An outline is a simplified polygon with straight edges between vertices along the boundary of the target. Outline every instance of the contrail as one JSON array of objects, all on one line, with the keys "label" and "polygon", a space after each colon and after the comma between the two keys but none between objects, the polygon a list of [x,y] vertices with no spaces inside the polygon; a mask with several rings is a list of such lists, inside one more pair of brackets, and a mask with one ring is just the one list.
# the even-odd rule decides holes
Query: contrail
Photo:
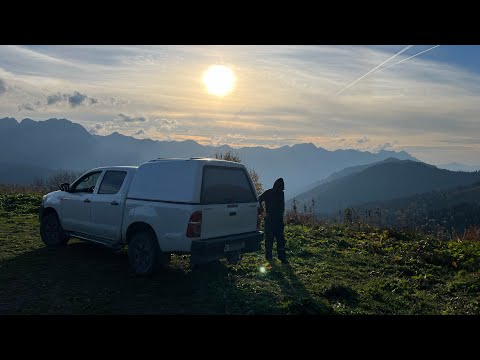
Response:
[{"label": "contrail", "polygon": [[402,53],[412,47],[414,45],[408,45],[403,49],[379,65],[365,74],[338,92],[337,91],[337,95],[344,91],[346,89],[353,85],[357,82],[359,81],[386,63]]},{"label": "contrail", "polygon": [[391,67],[401,63],[405,61],[415,57],[433,49],[441,45],[437,45],[425,50],[420,52],[407,58],[395,63],[384,68],[380,69],[377,71],[375,72],[377,73],[381,71],[385,70]]}]

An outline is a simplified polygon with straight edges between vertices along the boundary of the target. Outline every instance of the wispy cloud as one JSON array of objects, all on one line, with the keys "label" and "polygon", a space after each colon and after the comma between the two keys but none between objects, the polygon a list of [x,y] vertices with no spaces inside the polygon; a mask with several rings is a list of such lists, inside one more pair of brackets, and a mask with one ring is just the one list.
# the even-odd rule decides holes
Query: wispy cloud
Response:
[{"label": "wispy cloud", "polygon": [[7,90],[6,84],[4,80],[2,79],[0,79],[0,95],[4,94]]},{"label": "wispy cloud", "polygon": [[358,144],[363,144],[369,141],[369,140],[365,135],[364,137],[358,140],[357,141]]},{"label": "wispy cloud", "polygon": [[58,93],[46,96],[46,101],[36,101],[34,104],[30,103],[25,103],[18,106],[19,111],[25,110],[30,111],[39,111],[42,107],[44,108],[64,103],[64,104],[68,104],[71,108],[75,108],[81,105],[94,105],[98,103],[98,99],[88,96],[77,91],[74,91],[73,94],[62,93],[58,92]]},{"label": "wispy cloud", "polygon": [[[441,54],[450,51],[448,46],[442,46],[436,51],[427,51],[411,60],[413,54],[420,54],[418,45],[399,54],[406,46],[293,46],[0,46],[0,76],[5,89],[0,97],[0,113],[20,118],[28,111],[31,118],[68,117],[101,134],[117,131],[126,134],[135,134],[140,123],[145,132],[142,136],[158,139],[196,139],[204,144],[220,142],[273,146],[291,145],[296,142],[311,142],[329,149],[348,147],[373,150],[389,143],[396,149],[413,149],[415,155],[435,158],[437,153],[428,147],[443,146],[464,158],[478,156],[478,145],[472,144],[463,155],[448,142],[437,143],[441,139],[480,138],[478,123],[480,84],[479,73],[441,59]],[[201,80],[202,72],[211,64],[225,64],[232,68],[237,78],[237,84],[231,95],[220,100],[207,94]],[[395,55],[395,60],[385,64],[337,96],[336,92]],[[95,124],[109,121],[109,125],[97,130]]]},{"label": "wispy cloud", "polygon": [[22,104],[18,106],[18,110],[21,111],[36,111],[36,109],[32,104],[28,104],[28,103],[26,104]]},{"label": "wispy cloud", "polygon": [[163,118],[161,119],[156,119],[156,123],[157,123],[159,128],[162,129],[164,129],[170,131],[178,127],[181,124],[177,121],[172,119],[167,119]]},{"label": "wispy cloud", "polygon": [[131,123],[136,122],[145,122],[146,120],[146,118],[142,116],[138,117],[134,117],[123,114],[118,114],[118,115],[122,121]]}]

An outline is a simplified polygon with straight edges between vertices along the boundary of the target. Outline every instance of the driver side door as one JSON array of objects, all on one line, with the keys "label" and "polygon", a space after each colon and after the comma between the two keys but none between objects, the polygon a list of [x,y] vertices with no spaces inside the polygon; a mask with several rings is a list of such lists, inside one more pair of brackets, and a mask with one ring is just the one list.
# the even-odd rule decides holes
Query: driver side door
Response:
[{"label": "driver side door", "polygon": [[62,224],[65,231],[72,232],[76,232],[86,234],[91,234],[90,220],[91,204],[92,197],[96,187],[102,171],[93,171],[83,176],[74,183],[61,199],[62,215]]}]

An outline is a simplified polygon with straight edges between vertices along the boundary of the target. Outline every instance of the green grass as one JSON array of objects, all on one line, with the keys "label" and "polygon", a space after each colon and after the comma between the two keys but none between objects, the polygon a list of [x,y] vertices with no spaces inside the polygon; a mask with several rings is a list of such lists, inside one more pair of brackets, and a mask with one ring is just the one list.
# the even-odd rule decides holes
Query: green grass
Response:
[{"label": "green grass", "polygon": [[157,273],[151,278],[138,278],[131,275],[126,250],[117,251],[77,240],[71,240],[65,248],[47,249],[40,240],[37,211],[41,198],[38,194],[28,193],[2,192],[0,196],[0,314],[480,314],[480,241],[446,241],[418,234],[408,234],[372,228],[359,229],[340,225],[287,225],[285,232],[290,265],[286,266],[278,262],[264,273],[260,272],[260,267],[265,265],[262,252],[244,255],[241,263],[232,266],[223,260],[190,271],[188,256],[173,256],[170,267]]}]

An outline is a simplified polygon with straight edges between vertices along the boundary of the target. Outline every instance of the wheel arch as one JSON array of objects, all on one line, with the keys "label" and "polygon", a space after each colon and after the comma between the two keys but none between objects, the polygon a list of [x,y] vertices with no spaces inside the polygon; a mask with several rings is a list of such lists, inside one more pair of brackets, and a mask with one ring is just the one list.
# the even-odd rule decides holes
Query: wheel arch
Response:
[{"label": "wheel arch", "polygon": [[147,223],[140,221],[136,221],[129,225],[126,232],[125,240],[127,245],[129,244],[134,234],[140,232],[147,232],[151,234],[159,244],[160,248],[161,248],[160,244],[158,240],[159,240],[152,226]]},{"label": "wheel arch", "polygon": [[45,207],[42,212],[42,219],[47,215],[52,214],[52,213],[56,215],[59,219],[61,221],[60,217],[57,211],[54,207],[48,206],[49,207]]}]

